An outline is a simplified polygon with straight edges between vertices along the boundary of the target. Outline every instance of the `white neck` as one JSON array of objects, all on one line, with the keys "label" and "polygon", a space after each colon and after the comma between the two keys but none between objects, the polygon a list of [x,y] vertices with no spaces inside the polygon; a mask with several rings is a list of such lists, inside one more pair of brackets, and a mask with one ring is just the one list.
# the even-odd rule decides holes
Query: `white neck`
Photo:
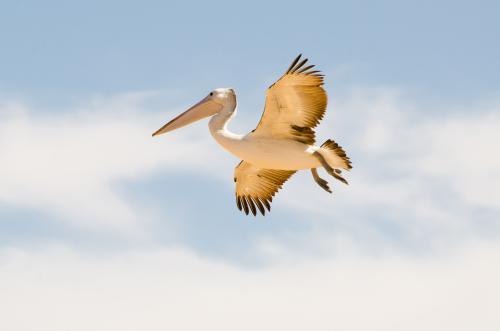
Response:
[{"label": "white neck", "polygon": [[209,128],[212,135],[217,142],[225,149],[234,155],[236,155],[235,151],[237,147],[242,140],[243,136],[231,132],[227,129],[227,125],[232,118],[236,111],[236,105],[232,105],[224,108],[224,109],[212,117],[209,122]]}]

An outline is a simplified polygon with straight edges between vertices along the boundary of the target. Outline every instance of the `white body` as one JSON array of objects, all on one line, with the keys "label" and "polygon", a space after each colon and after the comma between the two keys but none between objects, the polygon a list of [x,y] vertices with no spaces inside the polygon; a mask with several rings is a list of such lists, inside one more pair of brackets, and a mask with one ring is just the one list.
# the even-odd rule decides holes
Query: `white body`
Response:
[{"label": "white body", "polygon": [[227,130],[227,124],[230,120],[234,112],[224,111],[224,110],[212,117],[209,123],[210,132],[216,141],[226,150],[240,159],[250,163],[258,167],[268,169],[297,170],[315,168],[320,166],[320,162],[311,154],[321,149],[319,146],[310,146],[294,140],[288,139],[280,139],[256,137],[250,133],[246,135],[239,135],[232,133]]}]

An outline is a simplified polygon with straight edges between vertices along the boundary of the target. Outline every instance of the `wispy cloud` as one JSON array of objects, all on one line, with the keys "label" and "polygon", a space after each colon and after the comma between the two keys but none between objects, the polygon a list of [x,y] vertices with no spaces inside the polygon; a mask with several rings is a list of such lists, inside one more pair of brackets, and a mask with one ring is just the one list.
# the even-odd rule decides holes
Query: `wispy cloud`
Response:
[{"label": "wispy cloud", "polygon": [[[319,222],[317,234],[325,233],[325,228],[335,224],[327,236],[359,236],[367,243],[381,238],[380,242],[391,243],[391,238],[410,244],[420,242],[427,246],[448,244],[484,234],[498,236],[500,229],[500,201],[495,197],[500,196],[500,156],[495,151],[500,140],[500,105],[494,100],[488,105],[479,102],[473,112],[468,109],[451,112],[446,109],[440,112],[427,112],[393,89],[359,89],[332,101],[333,112],[319,129],[321,136],[333,137],[346,149],[353,160],[354,168],[348,176],[352,185],[346,187],[334,182],[334,197],[319,193],[320,189],[314,185],[310,176],[304,176],[295,180],[282,195],[289,207],[304,211],[308,222]],[[303,197],[316,197],[307,202]],[[373,240],[365,241],[366,235]]]},{"label": "wispy cloud", "polygon": [[[365,330],[374,328],[388,330],[495,330],[500,323],[497,313],[500,269],[494,262],[500,258],[499,229],[499,158],[495,153],[500,130],[499,106],[494,102],[477,112],[462,112],[433,117],[393,90],[362,89],[332,100],[332,109],[318,135],[335,139],[344,146],[355,163],[348,187],[336,184],[333,197],[325,193],[304,173],[291,180],[276,200],[274,214],[289,210],[288,216],[246,223],[243,229],[224,232],[215,216],[206,216],[207,210],[200,210],[206,229],[214,227],[209,243],[222,245],[221,251],[208,257],[205,251],[187,241],[183,233],[170,245],[130,245],[117,254],[109,250],[97,256],[70,242],[51,247],[47,242],[31,250],[15,243],[0,247],[0,329],[15,330],[49,329],[54,330],[165,330],[197,330],[208,327],[223,330],[285,329],[290,330]],[[152,139],[149,134],[178,110],[159,113],[149,111],[143,102],[150,94],[133,93],[105,98],[94,99],[63,113],[43,113],[21,103],[5,103],[0,106],[0,203],[34,209],[80,230],[83,226],[105,234],[117,232],[126,236],[147,236],[159,229],[148,221],[157,217],[154,206],[169,196],[146,205],[127,196],[119,187],[123,182],[142,182],[182,171],[188,177],[195,174],[214,178],[226,190],[232,190],[231,172],[235,164],[210,138],[203,123],[161,139]],[[242,256],[267,263],[242,268]],[[222,243],[226,236],[247,242],[244,247]],[[162,224],[179,222],[169,213],[162,215]],[[182,230],[202,226],[199,219]],[[214,194],[210,199],[228,198]]]},{"label": "wispy cloud", "polygon": [[[286,241],[276,233],[253,233],[256,237],[251,242],[268,257],[301,243],[310,249],[329,252],[340,243],[356,241],[366,246],[416,243],[421,251],[421,243],[438,245],[483,234],[499,235],[498,215],[500,204],[495,197],[500,195],[500,156],[495,154],[496,142],[500,140],[500,121],[497,103],[493,102],[477,111],[433,116],[418,107],[394,89],[360,89],[331,100],[331,108],[325,121],[318,129],[320,137],[335,139],[346,148],[354,163],[348,188],[335,183],[333,197],[325,193],[305,174],[293,178],[278,195],[274,207],[294,211],[293,221],[307,224],[307,231],[300,227],[300,233],[287,233]],[[31,107],[18,103],[4,103],[0,108],[0,146],[1,172],[0,201],[8,205],[35,209],[53,216],[66,224],[102,231],[138,235],[156,231],[147,220],[155,218],[154,209],[128,197],[119,189],[120,183],[143,181],[161,174],[183,172],[189,182],[189,173],[220,179],[220,186],[232,191],[231,175],[236,162],[212,141],[203,123],[154,140],[150,136],[153,131],[181,109],[168,108],[160,114],[147,109],[144,102],[152,95],[148,92],[95,98],[64,113],[41,113]],[[162,215],[163,224],[168,224],[169,214]],[[244,110],[236,120],[246,116]],[[215,195],[212,199],[229,197]]]},{"label": "wispy cloud", "polygon": [[[42,212],[51,214],[64,222],[97,230],[111,230],[137,234],[142,230],[138,223],[145,211],[138,205],[126,200],[114,186],[122,180],[134,180],[173,168],[209,172],[210,167],[217,164],[216,158],[211,153],[217,149],[214,143],[200,135],[193,135],[193,131],[180,133],[170,139],[151,139],[151,133],[165,121],[165,115],[146,111],[140,107],[144,94],[132,93],[108,98],[94,99],[86,105],[80,106],[63,113],[42,113],[22,104],[11,103],[0,105],[0,156],[1,162],[0,183],[0,201],[24,208],[34,208]],[[204,161],[208,159],[215,160],[210,163]],[[173,115],[176,110],[169,110]]]}]

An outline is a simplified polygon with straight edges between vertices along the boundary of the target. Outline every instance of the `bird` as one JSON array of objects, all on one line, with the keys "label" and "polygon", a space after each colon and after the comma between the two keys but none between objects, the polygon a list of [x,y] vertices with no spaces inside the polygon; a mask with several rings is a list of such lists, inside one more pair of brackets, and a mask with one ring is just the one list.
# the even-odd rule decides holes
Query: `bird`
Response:
[{"label": "bird", "polygon": [[309,170],[315,182],[327,192],[332,193],[327,181],[319,176],[317,168],[323,168],[330,175],[344,184],[349,184],[342,174],[342,170],[351,170],[352,164],[344,149],[330,138],[318,147],[315,143],[315,128],[325,115],[327,104],[327,94],[324,88],[324,76],[320,70],[314,70],[315,65],[308,65],[308,59],[299,54],[280,78],[267,89],[264,110],[256,128],[244,136],[228,130],[227,125],[236,114],[237,104],[236,94],[233,88],[217,88],[196,104],[167,123],[153,133],[153,137],[175,130],[207,117],[211,117],[208,124],[211,135],[223,148],[241,160],[234,170],[236,206],[247,215],[270,212],[273,198],[287,180],[299,170]]}]

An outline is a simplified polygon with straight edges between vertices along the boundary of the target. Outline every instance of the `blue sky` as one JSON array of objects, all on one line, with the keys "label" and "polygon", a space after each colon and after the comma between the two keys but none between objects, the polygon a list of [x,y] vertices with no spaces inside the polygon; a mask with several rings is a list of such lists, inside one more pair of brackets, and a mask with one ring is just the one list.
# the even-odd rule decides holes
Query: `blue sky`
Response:
[{"label": "blue sky", "polygon": [[333,3],[311,1],[307,3],[253,2],[248,4],[229,2],[141,2],[117,1],[68,3],[63,1],[36,2],[21,1],[2,5],[0,38],[2,42],[1,67],[3,92],[34,95],[35,100],[51,104],[83,95],[152,89],[204,90],[213,85],[223,84],[235,86],[243,92],[264,87],[297,52],[304,52],[328,71],[347,67],[350,71],[330,78],[332,85],[384,84],[402,86],[439,99],[463,97],[481,97],[484,93],[497,93],[500,50],[496,41],[499,30],[497,17],[498,3],[494,1],[381,1],[377,2],[357,1]]},{"label": "blue sky", "polygon": [[[230,2],[90,1],[82,2],[44,1],[20,1],[0,4],[0,287],[0,307],[10,317],[0,322],[1,329],[94,330],[163,329],[192,330],[208,325],[224,330],[264,328],[365,330],[374,325],[383,330],[419,330],[466,329],[497,330],[500,322],[493,309],[498,306],[500,269],[492,262],[500,259],[500,159],[495,151],[500,140],[500,47],[498,42],[500,5],[494,1],[470,1]],[[318,129],[318,140],[336,139],[354,161],[348,188],[333,182],[334,196],[324,193],[306,172],[293,177],[275,199],[271,215],[254,219],[241,214],[235,206],[232,173],[238,162],[213,142],[205,121],[152,140],[151,133],[216,87],[235,87],[238,97],[238,114],[229,128],[241,134],[254,128],[263,108],[265,91],[301,52],[325,73],[329,104],[327,116]],[[247,312],[259,318],[248,320]]]}]

